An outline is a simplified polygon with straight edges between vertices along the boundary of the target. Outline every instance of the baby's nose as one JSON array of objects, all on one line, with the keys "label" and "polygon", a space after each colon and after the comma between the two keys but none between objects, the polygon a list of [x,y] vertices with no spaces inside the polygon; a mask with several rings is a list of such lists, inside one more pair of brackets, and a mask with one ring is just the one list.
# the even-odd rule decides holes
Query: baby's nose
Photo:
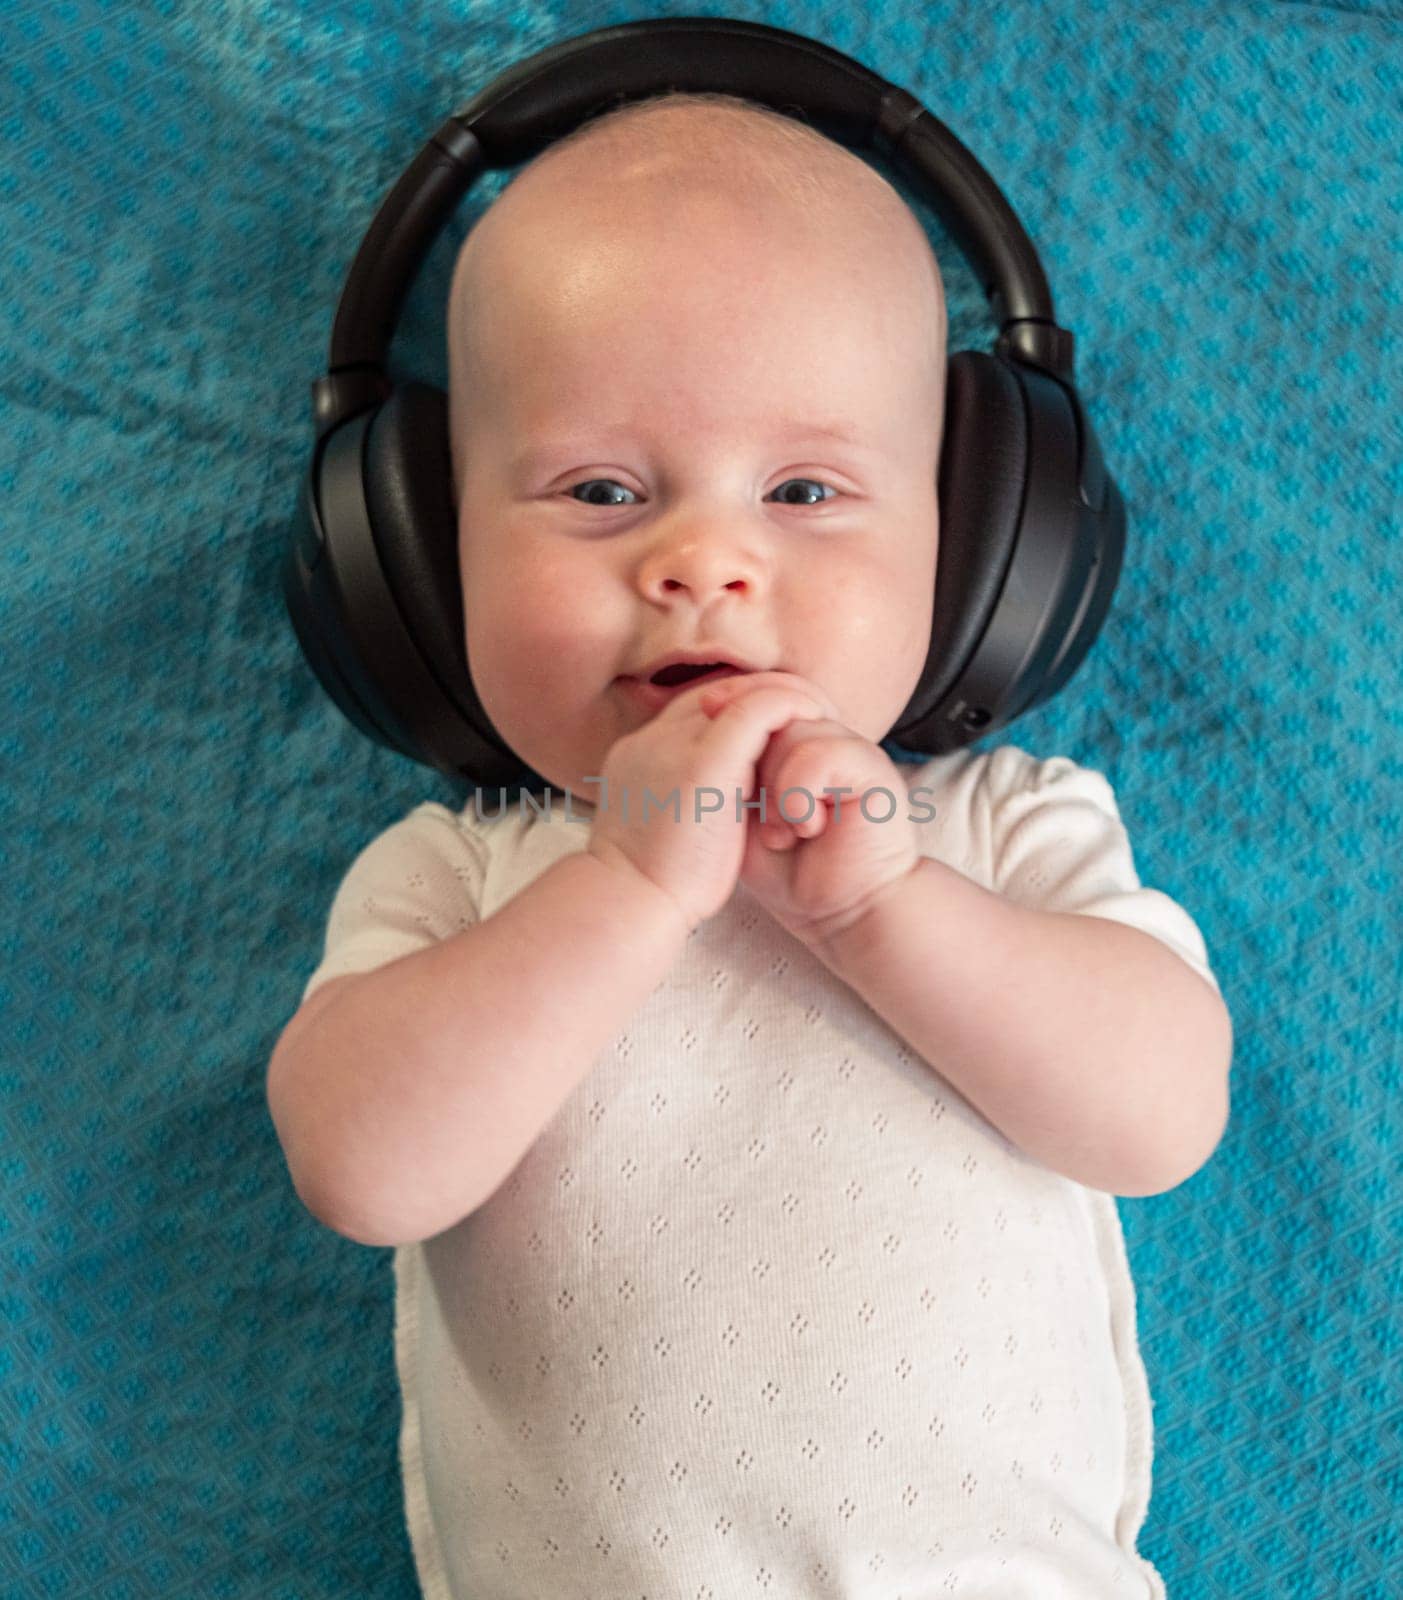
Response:
[{"label": "baby's nose", "polygon": [[640,575],[641,585],[650,597],[665,599],[686,591],[697,603],[704,603],[719,593],[727,591],[739,594],[753,593],[759,577],[758,562],[738,541],[723,539],[717,540],[687,539],[657,550],[644,561]]}]

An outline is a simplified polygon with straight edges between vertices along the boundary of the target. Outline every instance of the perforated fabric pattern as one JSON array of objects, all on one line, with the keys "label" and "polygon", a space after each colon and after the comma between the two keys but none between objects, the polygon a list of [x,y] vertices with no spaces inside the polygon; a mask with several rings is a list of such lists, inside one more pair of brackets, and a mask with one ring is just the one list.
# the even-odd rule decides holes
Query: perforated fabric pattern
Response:
[{"label": "perforated fabric pattern", "polygon": [[[432,1239],[396,1250],[396,1363],[403,1399],[400,1452],[408,1527],[428,1600],[502,1600],[531,1593],[740,1595],[752,1583],[786,1594],[915,1599],[945,1585],[1037,1600],[1165,1594],[1160,1576],[1135,1548],[1149,1498],[1153,1427],[1116,1204],[1027,1158],[738,886],[482,1208]],[[1167,897],[1139,886],[1108,780],[1071,762],[1004,749],[944,757],[902,770],[924,850],[976,878],[1072,909],[1109,904],[1204,951],[1193,920]],[[335,900],[323,970],[412,946],[463,918],[461,861],[469,856],[484,918],[588,837],[588,827],[508,808],[490,817],[422,805],[361,852]]]},{"label": "perforated fabric pattern", "polygon": [[487,862],[485,846],[461,818],[439,802],[424,802],[362,848],[338,888],[328,916],[323,959],[307,981],[302,994],[303,1003],[325,983],[336,977],[373,970],[388,962],[431,946],[478,921]]}]

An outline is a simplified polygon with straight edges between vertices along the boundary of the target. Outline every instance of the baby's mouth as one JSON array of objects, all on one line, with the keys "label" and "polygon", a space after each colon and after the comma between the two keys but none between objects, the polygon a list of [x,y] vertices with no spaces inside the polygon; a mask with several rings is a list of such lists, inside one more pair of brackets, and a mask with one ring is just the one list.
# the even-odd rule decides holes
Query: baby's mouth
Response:
[{"label": "baby's mouth", "polygon": [[713,663],[678,663],[659,670],[647,681],[661,687],[670,687],[699,680],[705,677],[722,677],[732,675],[744,670],[723,662]]},{"label": "baby's mouth", "polygon": [[619,679],[620,686],[634,703],[650,716],[658,712],[699,683],[718,681],[750,670],[725,662],[709,663],[674,663],[648,676],[630,676]]}]

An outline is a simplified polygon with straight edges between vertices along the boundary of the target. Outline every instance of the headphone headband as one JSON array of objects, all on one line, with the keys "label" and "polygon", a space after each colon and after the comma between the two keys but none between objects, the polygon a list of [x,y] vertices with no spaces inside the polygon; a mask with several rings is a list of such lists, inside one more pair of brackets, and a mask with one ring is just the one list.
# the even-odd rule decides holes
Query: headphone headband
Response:
[{"label": "headphone headband", "polygon": [[908,93],[824,44],[769,26],[730,18],[682,17],[630,23],[603,29],[548,47],[503,74],[438,127],[382,202],[349,269],[333,325],[327,375],[313,385],[317,437],[390,394],[386,357],[405,295],[448,216],[483,170],[518,166],[605,109],[672,90],[734,93],[790,115],[799,110],[818,131],[852,147],[874,150],[920,188],[975,270],[1000,330],[994,353],[1041,370],[1069,387],[1073,382],[1073,334],[1056,324],[1050,288],[1034,245],[990,174],[952,132]]}]

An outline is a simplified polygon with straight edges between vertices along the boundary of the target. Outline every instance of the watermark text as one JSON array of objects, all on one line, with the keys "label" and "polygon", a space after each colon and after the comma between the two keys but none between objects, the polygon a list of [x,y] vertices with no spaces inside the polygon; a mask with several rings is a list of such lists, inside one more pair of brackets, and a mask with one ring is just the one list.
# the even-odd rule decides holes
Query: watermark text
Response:
[{"label": "watermark text", "polygon": [[[684,808],[681,789],[676,785],[660,797],[646,784],[640,797],[626,785],[611,786],[601,775],[590,775],[583,782],[599,786],[598,802],[584,801],[593,808],[581,814],[573,809],[574,793],[568,789],[563,791],[563,817],[587,823],[600,813],[615,808],[625,821],[647,821],[655,814],[681,823],[688,808],[691,822],[699,824],[703,818],[723,813],[728,801],[723,789],[707,785],[692,787],[690,807]],[[823,802],[805,787],[789,787],[774,798],[763,788],[751,799],[737,786],[732,801],[734,820],[740,822],[754,812],[762,824],[777,818],[796,826],[810,820]],[[877,786],[858,793],[855,801],[862,816],[869,823],[889,823],[898,813],[898,797],[886,786]],[[542,794],[523,788],[518,793],[517,815],[551,819],[555,792],[548,785]],[[499,787],[497,811],[483,810],[483,789],[474,789],[472,800],[474,814],[479,822],[500,817],[507,807],[507,789]],[[825,787],[820,794],[832,800],[834,822],[841,822],[843,801],[852,801],[855,791],[849,787]],[[923,798],[921,810],[905,812],[906,822],[929,822],[935,815],[935,806]],[[906,797],[913,803],[935,791],[922,784],[911,789]]]}]

